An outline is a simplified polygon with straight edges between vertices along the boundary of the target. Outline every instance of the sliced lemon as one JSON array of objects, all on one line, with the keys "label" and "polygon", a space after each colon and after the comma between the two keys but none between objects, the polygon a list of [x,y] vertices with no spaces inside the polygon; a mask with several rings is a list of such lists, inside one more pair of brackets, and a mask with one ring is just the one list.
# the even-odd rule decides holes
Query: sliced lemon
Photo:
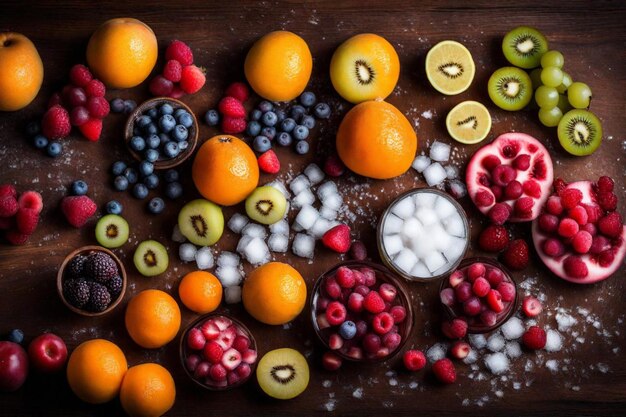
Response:
[{"label": "sliced lemon", "polygon": [[446,127],[451,137],[461,143],[466,144],[473,144],[481,142],[488,134],[491,128],[492,122],[490,114],[486,107],[481,103],[474,101],[464,101],[455,106],[448,114],[446,118]]},{"label": "sliced lemon", "polygon": [[425,65],[427,78],[435,89],[444,94],[449,95],[456,95],[466,90],[471,84],[473,80],[475,72],[475,65],[470,51],[464,46],[456,41],[447,40],[438,43],[430,49],[426,57]]}]

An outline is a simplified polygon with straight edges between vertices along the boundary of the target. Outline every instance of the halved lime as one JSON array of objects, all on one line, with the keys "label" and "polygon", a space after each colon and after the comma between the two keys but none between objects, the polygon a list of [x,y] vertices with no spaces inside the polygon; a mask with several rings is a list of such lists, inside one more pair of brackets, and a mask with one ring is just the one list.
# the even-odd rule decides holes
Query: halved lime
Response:
[{"label": "halved lime", "polygon": [[471,84],[473,80],[475,72],[475,65],[470,51],[464,46],[456,41],[447,40],[438,43],[430,49],[426,57],[425,65],[427,78],[435,89],[444,94],[449,95],[456,95],[466,90]]}]

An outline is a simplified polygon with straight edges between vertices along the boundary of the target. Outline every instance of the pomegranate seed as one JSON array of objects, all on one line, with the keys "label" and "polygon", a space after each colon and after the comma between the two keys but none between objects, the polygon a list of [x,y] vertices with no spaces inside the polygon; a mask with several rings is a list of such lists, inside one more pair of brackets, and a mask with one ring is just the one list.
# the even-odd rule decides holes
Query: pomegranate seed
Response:
[{"label": "pomegranate seed", "polygon": [[489,210],[488,215],[489,219],[496,225],[501,225],[505,223],[509,219],[511,212],[510,206],[505,203],[497,203]]},{"label": "pomegranate seed", "polygon": [[523,191],[523,189],[522,185],[519,181],[513,180],[507,184],[504,190],[504,196],[506,200],[514,200],[518,198],[522,195]]},{"label": "pomegranate seed", "polygon": [[490,310],[486,310],[480,313],[480,321],[485,325],[490,327],[496,324],[497,320],[497,315],[494,311]]},{"label": "pomegranate seed", "polygon": [[494,155],[487,155],[481,162],[481,164],[486,170],[491,172],[495,167],[501,164],[501,161],[498,156]]},{"label": "pomegranate seed", "polygon": [[497,287],[497,291],[500,293],[501,297],[504,302],[510,302],[514,300],[515,296],[515,287],[512,283],[508,282],[501,282]]},{"label": "pomegranate seed", "polygon": [[328,341],[328,345],[331,350],[338,350],[342,348],[344,343],[343,339],[340,335],[336,333],[332,333],[329,337]]},{"label": "pomegranate seed", "polygon": [[567,188],[558,194],[561,198],[561,202],[564,208],[571,209],[577,206],[582,200],[583,196],[581,191],[577,189],[573,188]]},{"label": "pomegranate seed", "polygon": [[422,369],[426,364],[426,358],[423,352],[416,350],[409,350],[404,353],[403,358],[403,362],[406,369],[410,371],[417,371]]},{"label": "pomegranate seed", "polygon": [[474,263],[468,267],[467,272],[468,278],[470,282],[474,282],[477,278],[482,277],[485,275],[486,271],[485,265],[479,262],[475,262],[477,263]]},{"label": "pomegranate seed", "polygon": [[568,256],[563,262],[563,267],[565,272],[569,277],[576,278],[585,278],[589,273],[587,265],[579,257],[575,256]]},{"label": "pomegranate seed", "polygon": [[612,192],[614,188],[614,183],[613,179],[607,176],[601,176],[598,181],[597,184],[599,193],[600,192]]},{"label": "pomegranate seed", "polygon": [[473,284],[472,289],[475,295],[479,297],[483,297],[487,295],[487,294],[491,288],[490,284],[489,283],[486,278],[480,277],[475,280]]},{"label": "pomegranate seed", "polygon": [[574,236],[579,230],[579,226],[577,222],[570,218],[565,218],[561,220],[561,221],[558,227],[558,234],[563,237],[570,238]]},{"label": "pomegranate seed", "polygon": [[522,309],[524,313],[527,317],[534,317],[540,314],[542,310],[542,305],[539,300],[534,297],[530,296],[526,296],[523,301],[522,305]]},{"label": "pomegranate seed", "polygon": [[514,158],[517,154],[519,152],[519,148],[517,144],[516,143],[512,143],[503,147],[501,151],[504,156],[508,158]]},{"label": "pomegranate seed", "polygon": [[561,241],[553,238],[549,238],[544,241],[542,245],[543,252],[547,255],[556,258],[560,257],[564,253],[565,249]]},{"label": "pomegranate seed", "polygon": [[491,182],[486,174],[482,173],[480,173],[478,179],[478,183],[486,187],[490,187],[491,186]]},{"label": "pomegranate seed", "polygon": [[474,316],[478,315],[481,311],[482,306],[480,300],[476,297],[474,296],[469,299],[463,304],[463,312],[469,316]]},{"label": "pomegranate seed", "polygon": [[471,284],[468,282],[464,281],[458,285],[454,288],[455,292],[455,295],[458,301],[463,303],[464,302],[468,300],[472,295]]},{"label": "pomegranate seed", "polygon": [[575,251],[582,254],[589,252],[592,244],[593,238],[588,232],[584,231],[578,231],[572,240],[572,246]]},{"label": "pomegranate seed", "polygon": [[322,364],[325,369],[330,371],[334,371],[340,368],[342,364],[342,359],[338,355],[331,351],[328,351],[323,355],[322,360]]},{"label": "pomegranate seed", "polygon": [[567,184],[562,178],[558,178],[553,181],[553,187],[555,191],[555,192],[560,194],[567,186]]},{"label": "pomegranate seed", "polygon": [[458,341],[454,343],[454,344],[451,348],[450,352],[451,356],[457,359],[461,360],[466,358],[469,354],[471,350],[471,349],[470,345],[466,342],[462,341]]},{"label": "pomegranate seed", "polygon": [[447,306],[452,307],[456,301],[455,296],[454,290],[451,288],[444,288],[440,293],[440,299],[442,303],[443,304]]},{"label": "pomegranate seed", "polygon": [[559,220],[557,216],[545,213],[540,215],[538,222],[539,228],[543,231],[549,233],[556,231],[559,225]]},{"label": "pomegranate seed", "polygon": [[456,270],[451,274],[449,278],[449,282],[451,287],[454,288],[458,285],[465,280],[464,273],[460,270]]},{"label": "pomegranate seed", "polygon": [[480,190],[476,195],[475,199],[476,203],[479,207],[487,207],[493,204],[494,202],[494,196],[493,194],[486,190]]},{"label": "pomegranate seed", "polygon": [[507,165],[497,165],[491,173],[494,184],[504,187],[514,180],[516,176],[516,172],[511,166]]},{"label": "pomegranate seed", "polygon": [[534,180],[528,180],[524,182],[523,186],[523,190],[525,194],[530,196],[534,198],[539,198],[541,195],[541,188],[538,182]]},{"label": "pomegranate seed", "polygon": [[611,244],[609,240],[605,237],[601,235],[598,235],[593,237],[592,244],[590,248],[589,252],[593,254],[599,254],[604,251],[610,248]]},{"label": "pomegranate seed", "polygon": [[563,211],[563,207],[561,203],[560,197],[554,195],[549,197],[546,204],[546,208],[548,212],[549,213],[554,215],[557,216],[561,215]]},{"label": "pomegranate seed", "polygon": [[495,185],[491,187],[490,188],[492,193],[494,197],[496,202],[498,202],[502,201],[503,193],[503,187],[502,187]]},{"label": "pomegranate seed", "polygon": [[530,167],[530,159],[531,159],[530,155],[526,154],[521,154],[516,157],[513,161],[513,167],[518,170],[523,171],[527,171]]},{"label": "pomegranate seed", "polygon": [[504,310],[504,306],[502,300],[502,296],[497,290],[491,289],[487,295],[486,300],[489,307],[496,313],[498,313]]},{"label": "pomegranate seed", "polygon": [[504,277],[503,272],[498,269],[492,268],[486,273],[486,278],[489,283],[492,287],[497,287],[502,281]]},{"label": "pomegranate seed", "polygon": [[568,215],[571,218],[577,222],[580,226],[587,224],[588,220],[588,216],[587,212],[585,208],[579,205],[569,210]]}]

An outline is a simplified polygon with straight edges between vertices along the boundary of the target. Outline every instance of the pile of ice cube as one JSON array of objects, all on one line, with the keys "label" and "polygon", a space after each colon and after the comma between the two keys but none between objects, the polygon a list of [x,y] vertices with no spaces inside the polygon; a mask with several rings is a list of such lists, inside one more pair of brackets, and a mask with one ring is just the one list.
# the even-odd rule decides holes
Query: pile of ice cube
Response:
[{"label": "pile of ice cube", "polygon": [[422,174],[425,180],[429,186],[439,186],[445,183],[452,197],[459,198],[465,196],[467,192],[465,184],[459,180],[459,168],[453,165],[446,165],[450,158],[451,150],[451,146],[439,141],[435,141],[430,147],[428,156],[424,154],[417,156],[411,165],[417,172]]}]

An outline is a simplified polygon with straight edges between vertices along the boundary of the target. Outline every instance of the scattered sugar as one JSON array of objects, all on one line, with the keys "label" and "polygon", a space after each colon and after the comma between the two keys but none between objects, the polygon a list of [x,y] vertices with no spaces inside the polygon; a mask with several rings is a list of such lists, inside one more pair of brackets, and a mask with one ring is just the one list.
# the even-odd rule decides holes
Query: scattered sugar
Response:
[{"label": "scattered sugar", "polygon": [[558,372],[559,368],[559,362],[556,360],[552,359],[547,361],[546,360],[545,366],[553,373],[554,373]]},{"label": "scattered sugar", "polygon": [[332,381],[330,380],[325,380],[322,382],[322,386],[325,388],[330,388],[332,385]]},{"label": "scattered sugar", "polygon": [[423,112],[422,111],[421,115],[423,118],[428,119],[432,119],[433,116],[433,112],[431,110],[427,110]]},{"label": "scattered sugar", "polygon": [[353,391],[352,395],[354,398],[361,399],[363,398],[363,388],[358,388]]}]

